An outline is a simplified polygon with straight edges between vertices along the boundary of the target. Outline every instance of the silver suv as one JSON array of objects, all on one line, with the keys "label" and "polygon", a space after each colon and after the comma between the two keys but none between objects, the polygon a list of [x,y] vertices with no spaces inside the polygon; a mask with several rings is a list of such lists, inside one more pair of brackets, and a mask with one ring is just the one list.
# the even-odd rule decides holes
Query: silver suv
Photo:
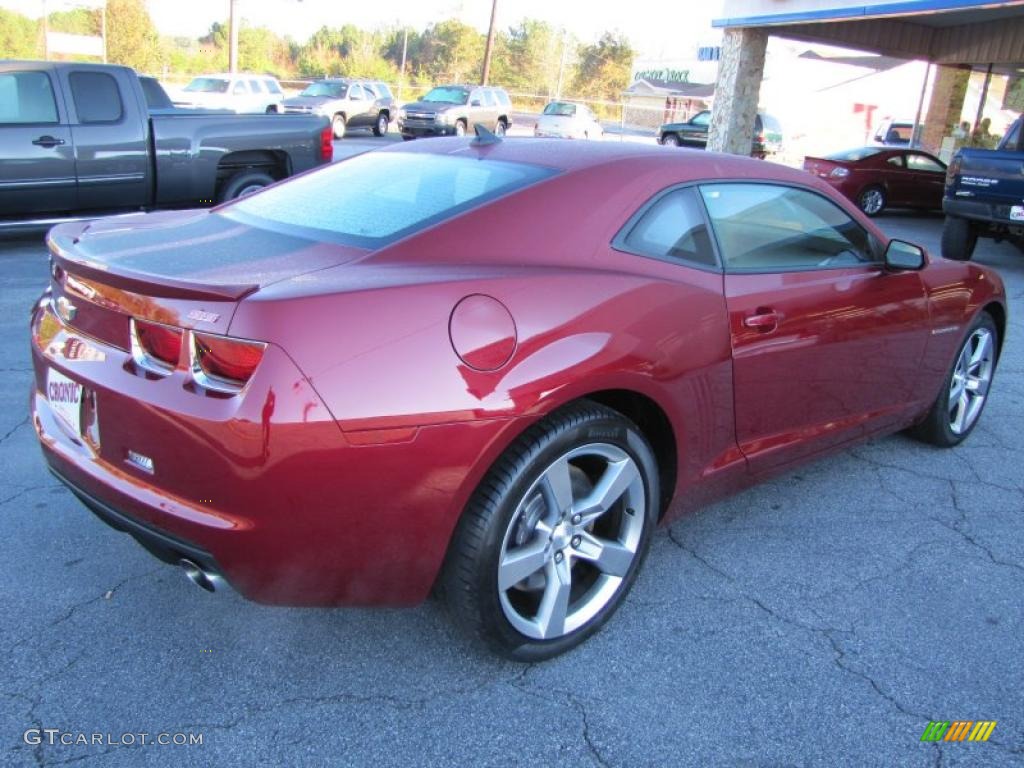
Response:
[{"label": "silver suv", "polygon": [[324,79],[312,83],[297,96],[284,100],[282,106],[285,113],[313,113],[326,116],[330,119],[335,138],[341,139],[349,128],[371,128],[377,137],[386,134],[396,110],[395,100],[388,86],[380,81],[345,79]]}]

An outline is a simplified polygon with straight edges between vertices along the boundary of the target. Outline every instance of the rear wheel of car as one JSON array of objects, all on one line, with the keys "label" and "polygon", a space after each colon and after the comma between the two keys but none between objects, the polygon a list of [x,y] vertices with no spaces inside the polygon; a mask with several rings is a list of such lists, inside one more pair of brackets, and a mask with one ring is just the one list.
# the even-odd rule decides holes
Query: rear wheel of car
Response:
[{"label": "rear wheel of car", "polygon": [[266,114],[277,114],[278,110],[277,106],[273,105],[269,105],[265,110]]},{"label": "rear wheel of car", "polygon": [[270,174],[260,171],[242,171],[229,178],[222,188],[219,197],[219,201],[223,202],[248,195],[258,191],[274,183],[275,179]]},{"label": "rear wheel of car", "polygon": [[389,119],[387,114],[383,112],[378,114],[373,130],[375,136],[383,136],[387,134],[389,126]]},{"label": "rear wheel of car", "polygon": [[976,225],[971,221],[958,217],[946,216],[941,239],[941,253],[944,258],[961,261],[970,260],[976,247],[978,236]]},{"label": "rear wheel of car", "polygon": [[460,120],[455,123],[455,135],[460,137],[465,135],[467,131],[467,126],[466,121]]},{"label": "rear wheel of car", "polygon": [[937,398],[924,421],[911,430],[912,434],[922,440],[941,447],[951,447],[963,441],[976,425],[986,402],[997,363],[998,330],[991,316],[983,311],[977,315],[958,351],[950,371]]},{"label": "rear wheel of car", "polygon": [[409,135],[403,134],[402,137],[403,141],[410,141],[414,139],[415,137],[411,135]]},{"label": "rear wheel of car", "polygon": [[679,137],[675,134],[665,134],[662,138],[662,144],[666,146],[673,146],[677,147],[681,145]]},{"label": "rear wheel of car", "polygon": [[336,139],[340,139],[345,136],[347,129],[347,122],[346,117],[342,114],[335,114],[332,119],[332,128],[333,134]]},{"label": "rear wheel of car", "polygon": [[584,401],[559,411],[530,428],[495,463],[471,499],[452,539],[441,582],[443,593],[456,622],[469,633],[503,655],[521,661],[539,661],[569,650],[597,631],[616,609],[628,591],[644,558],[657,518],[659,490],[655,458],[649,444],[635,424],[618,413],[597,404]]},{"label": "rear wheel of car", "polygon": [[862,190],[857,199],[857,205],[863,212],[869,216],[876,216],[884,210],[886,203],[886,194],[884,188],[877,186],[872,186]]}]

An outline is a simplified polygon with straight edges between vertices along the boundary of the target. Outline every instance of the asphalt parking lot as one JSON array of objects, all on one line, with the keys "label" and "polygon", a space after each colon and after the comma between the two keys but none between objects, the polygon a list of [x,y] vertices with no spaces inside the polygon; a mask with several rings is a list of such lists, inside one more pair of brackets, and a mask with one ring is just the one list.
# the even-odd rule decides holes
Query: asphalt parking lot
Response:
[{"label": "asphalt parking lot", "polygon": [[[45,471],[25,409],[31,379],[26,318],[47,277],[45,249],[32,239],[0,242],[0,505],[5,531],[0,571],[0,746],[5,766],[61,765],[384,765],[1005,766],[1024,762],[1024,357],[1024,256],[1008,245],[982,242],[976,260],[1000,269],[1010,296],[1010,330],[987,410],[973,436],[959,450],[938,451],[899,435],[861,445],[689,516],[658,535],[634,591],[609,627],[574,653],[528,667],[495,660],[469,648],[433,601],[413,610],[315,610],[260,607],[229,593],[211,596],[188,584],[179,570],[156,562],[128,537],[103,526]],[[25,744],[23,733],[36,727],[88,734],[199,733],[202,746]],[[988,743],[923,744],[919,738],[930,720],[997,720]],[[937,250],[941,218],[881,217],[883,229]]]}]

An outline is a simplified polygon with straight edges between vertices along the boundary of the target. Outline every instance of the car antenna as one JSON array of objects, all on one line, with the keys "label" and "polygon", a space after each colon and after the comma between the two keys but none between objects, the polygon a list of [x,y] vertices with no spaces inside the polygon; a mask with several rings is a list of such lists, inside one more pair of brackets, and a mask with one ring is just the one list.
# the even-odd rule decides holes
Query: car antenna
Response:
[{"label": "car antenna", "polygon": [[476,137],[472,142],[473,145],[484,146],[496,144],[501,142],[502,138],[480,123],[476,123],[474,126]]}]

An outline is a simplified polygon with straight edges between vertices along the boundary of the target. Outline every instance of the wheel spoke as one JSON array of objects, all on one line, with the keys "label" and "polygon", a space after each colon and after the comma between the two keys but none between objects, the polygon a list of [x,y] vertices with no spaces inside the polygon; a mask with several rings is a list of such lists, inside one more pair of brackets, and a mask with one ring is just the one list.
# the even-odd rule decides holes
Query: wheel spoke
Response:
[{"label": "wheel spoke", "polygon": [[963,390],[957,400],[956,413],[951,425],[954,432],[959,433],[963,431],[969,406],[969,398],[967,393]]},{"label": "wheel spoke", "polygon": [[978,376],[968,376],[965,382],[965,391],[978,396],[986,396],[989,388],[989,381],[985,378]]},{"label": "wheel spoke", "polygon": [[974,349],[971,353],[968,361],[965,367],[968,372],[973,372],[990,358],[992,343],[990,334],[986,333],[980,336]]},{"label": "wheel spoke", "polygon": [[633,461],[629,457],[619,461],[609,462],[605,471],[591,493],[577,505],[573,508],[573,512],[582,516],[581,525],[585,525],[599,517],[611,508],[639,476],[639,472]]},{"label": "wheel spoke", "polygon": [[582,534],[580,544],[576,549],[576,556],[593,563],[600,571],[611,576],[624,577],[627,573],[636,553],[619,542],[600,538],[589,534]]},{"label": "wheel spoke", "polygon": [[543,568],[546,561],[546,554],[547,540],[545,536],[535,542],[525,545],[505,554],[499,568],[499,590],[505,591]]},{"label": "wheel spoke", "polygon": [[571,481],[568,461],[563,457],[553,464],[544,474],[541,481],[541,488],[551,516],[558,516],[572,507],[573,502]]},{"label": "wheel spoke", "polygon": [[571,587],[571,571],[570,558],[565,558],[559,563],[550,560],[546,570],[547,582],[537,613],[536,620],[541,637],[545,639],[559,636],[564,633],[565,622],[568,612]]}]

